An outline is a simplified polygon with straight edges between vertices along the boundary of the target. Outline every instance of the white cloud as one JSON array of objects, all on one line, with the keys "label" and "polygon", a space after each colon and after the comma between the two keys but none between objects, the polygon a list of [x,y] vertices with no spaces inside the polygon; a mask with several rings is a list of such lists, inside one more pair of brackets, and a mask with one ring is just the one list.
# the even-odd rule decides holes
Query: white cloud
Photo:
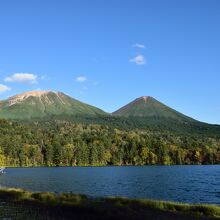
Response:
[{"label": "white cloud", "polygon": [[137,43],[133,45],[133,47],[140,48],[140,49],[144,49],[145,47],[145,45]]},{"label": "white cloud", "polygon": [[81,83],[86,81],[88,79],[84,76],[78,76],[76,79],[77,82],[81,82]]},{"label": "white cloud", "polygon": [[14,74],[8,77],[6,77],[4,81],[7,82],[12,82],[27,83],[37,83],[37,75],[36,75],[29,73],[14,73]]},{"label": "white cloud", "polygon": [[0,94],[5,93],[3,92],[9,91],[12,89],[6,86],[7,85],[0,84]]},{"label": "white cloud", "polygon": [[146,60],[144,56],[140,54],[141,55],[138,55],[128,61],[134,63],[137,65],[142,65],[146,64]]}]

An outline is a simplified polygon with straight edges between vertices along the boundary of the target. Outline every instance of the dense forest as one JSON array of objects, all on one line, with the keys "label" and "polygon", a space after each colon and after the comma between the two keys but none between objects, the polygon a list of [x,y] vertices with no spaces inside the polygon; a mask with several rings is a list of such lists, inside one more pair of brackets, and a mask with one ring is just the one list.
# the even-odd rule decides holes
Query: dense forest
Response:
[{"label": "dense forest", "polygon": [[85,166],[90,165],[94,166],[115,165],[152,165],[159,164],[163,165],[182,164],[220,164],[220,137],[216,134],[210,135],[206,131],[208,127],[201,128],[203,132],[191,133],[186,134],[186,130],[174,132],[169,129],[161,129],[160,126],[151,128],[138,126],[132,125],[127,124],[126,121],[122,121],[121,125],[116,123],[121,120],[112,119],[115,123],[89,123],[76,121],[56,120],[52,120],[37,122],[19,122],[7,120],[0,120],[0,160],[1,166]]}]

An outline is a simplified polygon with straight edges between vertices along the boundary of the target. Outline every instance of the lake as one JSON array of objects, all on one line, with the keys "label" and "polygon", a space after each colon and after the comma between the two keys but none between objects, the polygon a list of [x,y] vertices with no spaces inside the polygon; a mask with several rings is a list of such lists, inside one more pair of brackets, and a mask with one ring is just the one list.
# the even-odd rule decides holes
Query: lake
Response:
[{"label": "lake", "polygon": [[1,186],[22,188],[27,190],[36,191],[70,192],[84,194],[92,196],[121,196],[133,198],[138,198],[155,199],[194,203],[207,203],[220,204],[220,165],[206,166],[141,166],[136,167],[132,166],[113,167],[68,167],[46,168],[6,168],[6,174],[0,176],[0,184]]}]

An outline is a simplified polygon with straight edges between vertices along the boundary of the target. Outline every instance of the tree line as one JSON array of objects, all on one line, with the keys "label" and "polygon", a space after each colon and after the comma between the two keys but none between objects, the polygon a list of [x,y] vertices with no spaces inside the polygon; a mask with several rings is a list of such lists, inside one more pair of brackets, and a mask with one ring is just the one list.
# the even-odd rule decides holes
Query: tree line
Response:
[{"label": "tree line", "polygon": [[220,164],[220,138],[214,138],[209,136],[177,134],[162,129],[157,131],[153,131],[149,129],[122,129],[104,125],[77,123],[60,120],[56,120],[45,122],[22,123],[13,121],[4,120],[0,120],[0,166],[91,166],[120,165],[162,165],[185,164]]}]

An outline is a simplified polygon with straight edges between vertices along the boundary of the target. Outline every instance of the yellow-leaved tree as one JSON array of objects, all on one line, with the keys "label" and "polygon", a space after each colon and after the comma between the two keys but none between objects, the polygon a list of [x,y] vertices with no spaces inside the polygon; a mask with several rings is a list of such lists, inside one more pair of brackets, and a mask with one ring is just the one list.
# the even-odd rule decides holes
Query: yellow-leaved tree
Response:
[{"label": "yellow-leaved tree", "polygon": [[0,148],[0,167],[5,167],[6,165],[6,158],[3,151],[1,147]]}]

